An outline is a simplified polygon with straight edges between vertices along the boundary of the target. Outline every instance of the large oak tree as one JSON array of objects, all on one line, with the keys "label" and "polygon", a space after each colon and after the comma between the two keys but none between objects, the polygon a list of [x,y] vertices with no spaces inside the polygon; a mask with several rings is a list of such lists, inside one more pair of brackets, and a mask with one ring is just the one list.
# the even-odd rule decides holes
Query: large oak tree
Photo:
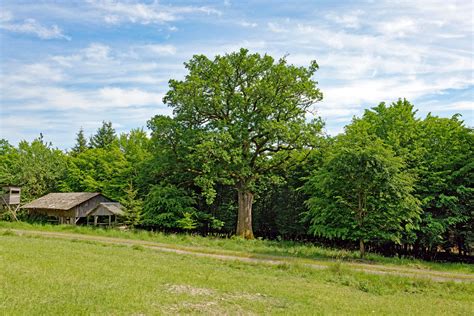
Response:
[{"label": "large oak tree", "polygon": [[212,60],[203,55],[195,55],[185,66],[189,72],[183,80],[169,80],[170,88],[163,101],[174,109],[174,119],[179,126],[193,131],[192,144],[188,144],[188,149],[185,159],[191,164],[189,169],[195,173],[194,182],[202,188],[209,202],[215,197],[215,184],[220,183],[233,186],[237,190],[238,202],[238,214],[236,234],[245,238],[253,239],[252,222],[252,205],[259,181],[270,178],[273,170],[285,164],[293,151],[310,145],[315,136],[320,132],[322,125],[320,118],[308,121],[306,116],[312,105],[322,99],[322,94],[317,87],[317,82],[311,79],[319,66],[313,61],[309,67],[299,67],[288,64],[285,58],[277,60],[268,55],[250,54],[245,48],[240,51],[216,57]]}]

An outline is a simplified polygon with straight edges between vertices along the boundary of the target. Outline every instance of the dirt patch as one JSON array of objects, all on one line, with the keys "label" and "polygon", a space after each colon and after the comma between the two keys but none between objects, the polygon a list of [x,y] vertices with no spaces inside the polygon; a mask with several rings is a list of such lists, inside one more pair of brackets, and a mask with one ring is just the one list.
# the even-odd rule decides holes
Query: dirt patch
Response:
[{"label": "dirt patch", "polygon": [[267,295],[259,293],[250,293],[240,292],[228,293],[220,294],[213,290],[212,289],[195,287],[190,285],[166,284],[166,290],[171,293],[176,294],[184,294],[192,296],[213,296],[216,300],[221,301],[247,300],[252,301],[265,301],[269,299]]},{"label": "dirt patch", "polygon": [[275,306],[279,306],[286,305],[279,300],[260,293],[234,292],[224,293],[220,293],[212,289],[196,287],[184,284],[166,284],[165,287],[168,292],[179,295],[186,295],[199,298],[199,302],[195,302],[190,296],[189,300],[184,300],[176,304],[171,305],[165,308],[165,312],[173,314],[189,313],[194,314],[194,313],[210,315],[254,315],[250,312],[245,310],[240,306],[242,301],[257,302],[266,306],[270,305]]},{"label": "dirt patch", "polygon": [[188,302],[184,302],[170,306],[167,311],[171,314],[188,313],[204,313],[207,315],[222,315],[222,311],[218,306],[217,302],[213,301],[207,301],[209,302],[194,303]]},{"label": "dirt patch", "polygon": [[224,300],[238,300],[240,299],[252,301],[264,301],[268,299],[268,296],[264,294],[258,293],[252,293],[254,294],[249,293],[245,293],[239,292],[241,293],[227,293],[222,295],[221,299]]},{"label": "dirt patch", "polygon": [[203,295],[206,296],[214,295],[215,293],[214,291],[210,289],[194,287],[189,285],[185,285],[169,284],[171,285],[167,285],[167,291],[171,293],[178,294],[187,294],[193,296]]}]

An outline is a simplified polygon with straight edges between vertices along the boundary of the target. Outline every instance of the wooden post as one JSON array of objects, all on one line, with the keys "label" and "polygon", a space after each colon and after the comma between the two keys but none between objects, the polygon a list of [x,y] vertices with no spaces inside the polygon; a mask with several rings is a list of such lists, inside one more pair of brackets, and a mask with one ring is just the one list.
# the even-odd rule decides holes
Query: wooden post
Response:
[{"label": "wooden post", "polygon": [[112,218],[111,220],[112,216],[111,215],[107,216],[109,217],[109,227],[113,226],[112,225]]},{"label": "wooden post", "polygon": [[86,226],[90,225],[89,224],[89,216],[86,216]]},{"label": "wooden post", "polygon": [[94,226],[97,226],[97,220],[98,216],[94,216]]}]

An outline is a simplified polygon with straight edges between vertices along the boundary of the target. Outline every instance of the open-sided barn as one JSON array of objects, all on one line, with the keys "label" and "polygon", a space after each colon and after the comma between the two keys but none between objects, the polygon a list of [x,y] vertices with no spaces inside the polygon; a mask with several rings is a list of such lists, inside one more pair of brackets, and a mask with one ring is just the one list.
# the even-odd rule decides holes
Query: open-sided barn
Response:
[{"label": "open-sided barn", "polygon": [[116,221],[118,216],[122,215],[121,206],[119,203],[112,201],[99,193],[81,192],[74,192],[72,193],[50,193],[21,207],[28,210],[30,214],[46,215],[51,218],[56,218],[60,224],[76,224],[80,222],[84,223],[88,223],[88,216],[94,216],[94,224],[98,223],[99,216],[107,216],[109,225]]}]

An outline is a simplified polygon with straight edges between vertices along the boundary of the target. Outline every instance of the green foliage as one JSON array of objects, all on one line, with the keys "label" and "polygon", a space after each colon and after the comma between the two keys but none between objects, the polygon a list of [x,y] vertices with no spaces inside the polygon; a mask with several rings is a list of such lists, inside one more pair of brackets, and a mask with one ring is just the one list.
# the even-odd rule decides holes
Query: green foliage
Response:
[{"label": "green foliage", "polygon": [[442,246],[449,251],[452,247],[456,247],[462,252],[469,252],[469,244],[473,239],[474,215],[471,205],[473,205],[474,180],[472,171],[474,167],[473,152],[474,137],[471,129],[465,126],[457,114],[451,118],[440,118],[430,115],[422,120],[415,117],[416,112],[411,104],[405,100],[399,100],[387,107],[383,102],[377,107],[365,111],[364,116],[356,121],[365,122],[369,127],[369,133],[382,139],[384,143],[392,148],[398,157],[402,158],[406,164],[404,168],[416,179],[414,195],[422,202],[421,224],[418,231],[413,231],[409,234],[405,234],[404,239],[406,243],[414,244],[418,250],[426,249],[431,252]]},{"label": "green foliage", "polygon": [[294,151],[288,163],[275,173],[279,177],[279,181],[273,180],[259,184],[258,198],[254,205],[254,216],[255,230],[258,235],[271,238],[286,239],[295,239],[308,238],[309,223],[305,220],[305,214],[307,210],[304,204],[309,196],[301,187],[305,184],[312,171],[321,165],[322,153],[328,150],[330,143],[330,138],[320,138],[316,146],[311,150],[306,150]]},{"label": "green foliage", "polygon": [[180,228],[178,222],[186,213],[189,214],[196,212],[195,206],[195,200],[182,189],[172,185],[155,185],[150,191],[144,203],[144,225],[155,226],[167,229]]},{"label": "green foliage", "polygon": [[177,220],[176,223],[178,227],[187,231],[196,229],[198,226],[198,225],[197,221],[193,218],[193,214],[188,212],[184,212],[186,213],[183,213],[183,217]]},{"label": "green foliage", "polygon": [[0,143],[0,183],[12,184],[22,187],[22,202],[28,201],[59,189],[58,185],[65,175],[66,171],[66,157],[62,151],[53,148],[51,144],[44,141],[42,135],[30,143],[23,141],[19,143],[18,148],[11,146],[7,141],[3,140]]},{"label": "green foliage", "polygon": [[143,191],[148,192],[155,185],[162,182],[166,184],[175,185],[188,189],[193,182],[194,175],[191,170],[190,161],[186,158],[193,144],[193,140],[196,135],[192,130],[187,128],[170,117],[157,115],[148,122],[148,127],[151,131],[150,148],[150,157],[142,162],[141,169],[137,179]]},{"label": "green foliage", "polygon": [[132,174],[135,178],[138,174],[140,169],[140,164],[144,161],[148,160],[151,156],[150,151],[150,141],[146,133],[143,129],[132,129],[129,133],[125,133],[121,134],[118,141],[120,149],[124,154],[127,161],[131,164],[133,169]]},{"label": "green foliage", "polygon": [[75,146],[71,149],[71,153],[74,155],[76,155],[84,152],[88,149],[87,140],[84,135],[84,132],[82,128],[81,128],[77,134]]},{"label": "green foliage", "polygon": [[[104,122],[103,126],[94,137],[96,138],[96,144],[102,144],[102,145],[80,151],[73,150],[68,160],[68,170],[66,178],[62,181],[60,186],[62,191],[77,191],[100,192],[111,199],[118,200],[127,199],[129,195],[130,185],[135,189],[138,185],[140,177],[146,177],[143,166],[151,157],[149,146],[149,140],[145,132],[141,129],[130,130],[130,133],[122,134],[117,138],[111,124]],[[136,196],[141,193],[137,190]]]},{"label": "green foliage", "polygon": [[131,227],[134,227],[140,224],[142,220],[142,204],[143,204],[141,200],[137,198],[137,190],[134,190],[131,182],[125,190],[125,197],[120,200],[124,214],[123,215],[123,219],[125,224]]},{"label": "green foliage", "polygon": [[417,184],[417,190],[423,203],[424,214],[418,242],[432,249],[440,244],[447,249],[456,245],[462,251],[468,251],[468,244],[474,240],[474,210],[472,206],[474,202],[474,134],[472,129],[465,127],[458,115],[451,118],[440,118],[429,115],[421,124],[419,144],[423,149],[423,158],[420,163],[419,170],[419,180]]},{"label": "green foliage", "polygon": [[345,134],[340,136],[330,150],[321,168],[317,170],[307,183],[306,191],[312,196],[307,202],[310,212],[311,224],[310,231],[316,235],[332,239],[337,238],[342,239],[368,241],[379,243],[386,241],[400,242],[402,231],[413,229],[420,212],[417,199],[413,197],[413,178],[404,171],[404,163],[402,159],[394,155],[393,151],[378,138],[369,134],[368,124],[361,121],[355,121],[352,125],[348,126]]},{"label": "green foliage", "polygon": [[169,184],[167,185],[155,185],[150,191],[145,201],[144,208],[144,225],[153,226],[170,230],[194,230],[198,229],[202,231],[217,231],[221,229],[224,223],[210,214],[196,209],[196,202],[195,198],[183,189]]},{"label": "green foliage", "polygon": [[[357,239],[389,254],[411,254],[427,256],[440,250],[468,255],[474,243],[474,132],[456,115],[451,118],[441,118],[430,115],[421,119],[411,102],[400,99],[390,104],[382,103],[365,111],[361,118],[355,118],[342,135],[333,138],[320,136],[323,124],[320,118],[309,121],[306,115],[312,105],[323,98],[313,77],[319,66],[314,61],[307,67],[290,66],[284,58],[276,60],[267,55],[253,54],[243,50],[210,59],[198,54],[185,64],[188,73],[183,80],[169,80],[170,88],[163,101],[174,110],[174,117],[158,115],[148,121],[151,139],[143,129],[136,129],[117,137],[111,122],[104,121],[88,143],[81,128],[77,134],[75,145],[67,155],[40,138],[13,146],[5,139],[0,140],[0,183],[22,186],[22,203],[55,191],[98,191],[112,199],[122,201],[128,213],[127,223],[134,227],[143,219],[144,226],[174,231],[215,232],[252,237],[252,226],[259,235],[269,238],[316,239],[351,247]],[[143,200],[143,217],[139,215]],[[244,234],[239,223],[244,223]]]},{"label": "green foliage", "polygon": [[422,153],[418,143],[420,119],[415,118],[417,112],[412,104],[405,99],[403,100],[399,99],[388,106],[383,102],[376,107],[369,110],[365,110],[363,117],[355,120],[367,123],[368,133],[378,137],[395,152],[395,155],[402,158],[405,163],[405,169],[410,169],[410,174],[415,175],[418,162],[421,157]]},{"label": "green foliage", "polygon": [[93,148],[86,151],[75,156],[69,157],[68,162],[68,171],[67,176],[61,184],[62,191],[83,192],[101,192],[106,196],[114,200],[120,200],[124,194],[127,183],[129,170],[130,166],[123,153],[118,146],[110,146],[107,148]]},{"label": "green foliage", "polygon": [[[194,173],[194,184],[200,188],[208,205],[216,199],[216,184],[232,186],[241,193],[239,197],[252,198],[261,179],[277,179],[273,172],[287,163],[291,156],[291,152],[312,144],[323,126],[319,117],[311,122],[306,122],[307,109],[323,97],[312,77],[318,68],[315,61],[307,68],[288,65],[285,58],[276,61],[268,55],[250,54],[245,48],[240,51],[222,56],[216,56],[213,61],[202,55],[196,55],[185,65],[189,72],[183,81],[169,80],[170,88],[163,101],[174,109],[175,116],[174,121],[158,117],[149,122],[153,132],[160,134],[169,148],[165,151],[187,162],[186,170]],[[251,237],[251,202],[241,214],[247,219],[238,218],[247,225],[245,235]],[[168,127],[164,132],[153,126],[158,124]],[[194,134],[190,137],[175,137],[189,135],[189,130]]]},{"label": "green foliage", "polygon": [[110,122],[103,121],[101,127],[97,130],[96,134],[91,137],[90,142],[90,147],[93,148],[107,148],[113,145],[117,140],[117,138],[115,130],[112,126],[112,123]]},{"label": "green foliage", "polygon": [[312,123],[306,123],[305,118],[306,110],[315,102],[321,99],[322,95],[311,77],[318,67],[314,61],[309,68],[289,66],[284,58],[276,61],[269,55],[249,54],[247,50],[243,49],[238,52],[222,56],[216,56],[213,61],[202,55],[196,55],[185,65],[189,72],[184,81],[170,80],[170,89],[163,101],[174,109],[177,122],[195,130],[198,135],[192,152],[188,154],[190,160],[201,171],[196,178],[196,182],[208,196],[208,202],[212,202],[215,196],[213,192],[214,183],[234,184],[251,189],[259,177],[267,176],[269,172],[288,160],[291,151],[308,144],[320,130],[321,122],[317,120]]}]

